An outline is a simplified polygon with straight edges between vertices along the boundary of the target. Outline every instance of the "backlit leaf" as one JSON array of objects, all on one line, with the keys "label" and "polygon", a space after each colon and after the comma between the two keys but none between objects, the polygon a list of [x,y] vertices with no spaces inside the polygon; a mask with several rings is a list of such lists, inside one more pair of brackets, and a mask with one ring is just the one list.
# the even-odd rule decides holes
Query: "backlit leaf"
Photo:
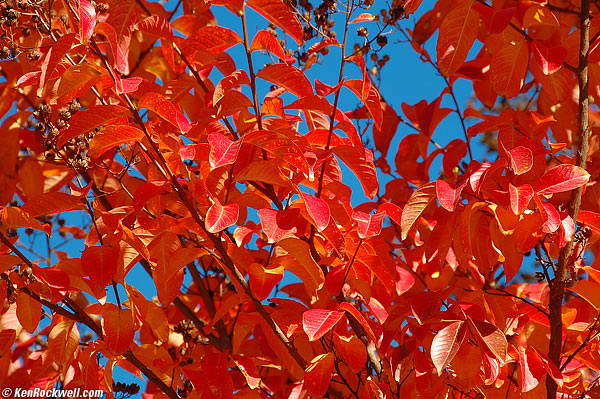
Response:
[{"label": "backlit leaf", "polygon": [[515,215],[519,215],[523,213],[527,207],[533,197],[534,191],[530,184],[526,184],[516,187],[509,183],[509,190],[511,206],[511,210]]},{"label": "backlit leaf", "polygon": [[95,246],[86,248],[82,253],[81,258],[81,264],[85,272],[90,278],[93,281],[100,286],[105,286],[111,282],[117,271],[120,252],[118,248],[103,245],[101,246]]},{"label": "backlit leaf", "polygon": [[207,212],[205,219],[205,224],[206,228],[209,233],[217,233],[236,223],[239,215],[239,204],[233,203],[226,205],[222,205],[219,201],[215,199],[212,205]]},{"label": "backlit leaf", "polygon": [[353,211],[352,215],[352,219],[356,221],[358,226],[358,232],[359,238],[364,239],[376,236],[380,234],[384,217],[386,216],[385,212],[380,212],[373,214],[367,214],[363,212],[357,211]]},{"label": "backlit leaf", "polygon": [[96,23],[96,12],[95,8],[92,3],[86,0],[81,0],[79,3],[79,30],[81,41],[82,43],[88,41],[92,37]]},{"label": "backlit leaf", "polygon": [[526,75],[529,56],[527,41],[523,39],[515,43],[507,43],[495,54],[492,60],[490,70],[492,86],[496,94],[508,98],[513,98],[519,93],[523,85]]},{"label": "backlit leaf", "polygon": [[335,357],[333,353],[329,352],[330,353],[323,354],[316,357],[312,360],[310,365],[306,368],[304,376],[304,384],[311,397],[320,398],[324,396],[330,384],[334,368]]},{"label": "backlit leaf", "polygon": [[452,360],[458,351],[465,337],[466,333],[464,326],[464,321],[455,321],[436,333],[431,344],[431,358],[439,376],[441,373]]},{"label": "backlit leaf", "polygon": [[532,151],[528,148],[523,146],[519,146],[507,151],[507,156],[510,162],[511,168],[515,175],[520,175],[530,171],[533,165],[533,155]]},{"label": "backlit leaf", "polygon": [[159,93],[149,92],[144,95],[139,101],[138,106],[141,108],[146,108],[156,114],[181,132],[184,133],[190,130],[191,126],[184,115],[178,111],[176,107],[166,98]]},{"label": "backlit leaf", "polygon": [[104,335],[104,340],[108,348],[113,355],[118,355],[127,351],[132,343],[135,333],[135,329],[133,321],[132,312],[130,309],[121,309],[113,308],[103,313],[102,318],[102,327]]},{"label": "backlit leaf", "polygon": [[344,315],[344,312],[324,309],[311,309],[303,312],[302,319],[303,329],[308,336],[310,341],[314,341],[319,339],[334,327],[341,319]]},{"label": "backlit leaf", "polygon": [[129,110],[126,108],[116,105],[97,105],[87,110],[76,113],[69,122],[69,127],[66,131],[61,133],[58,138],[57,145],[60,148],[69,140],[82,134],[86,134],[93,131],[97,128],[111,122],[128,114]]},{"label": "backlit leaf", "polygon": [[128,125],[108,125],[94,136],[89,145],[88,155],[91,157],[98,157],[102,155],[110,149],[116,146],[130,142],[141,140],[144,136],[144,132],[135,127]]},{"label": "backlit leaf", "polygon": [[250,286],[255,297],[261,301],[266,299],[270,294],[273,289],[282,279],[284,275],[284,269],[281,265],[274,268],[265,268],[261,265],[256,263],[252,263],[248,270]]},{"label": "backlit leaf", "polygon": [[299,20],[286,3],[280,0],[248,0],[246,4],[292,37],[299,46],[303,43],[304,32]]},{"label": "backlit leaf", "polygon": [[[260,78],[282,87],[299,97],[309,96],[313,94],[313,88],[308,79],[303,72],[294,66],[283,64],[272,64],[261,69],[256,76]],[[275,0],[276,3],[279,0]]]},{"label": "backlit leaf", "polygon": [[472,6],[474,2],[470,1],[465,1],[461,6],[457,7],[450,11],[443,21],[439,31],[439,38],[437,44],[437,54],[438,64],[441,71],[445,76],[450,76],[460,68],[464,62],[476,38],[479,16]]},{"label": "backlit leaf", "polygon": [[561,164],[547,171],[540,179],[538,183],[535,187],[535,191],[539,194],[545,195],[572,190],[582,186],[588,182],[590,175],[587,171],[577,166],[568,164]]},{"label": "backlit leaf", "polygon": [[42,304],[24,292],[20,292],[16,297],[16,314],[20,324],[29,332],[32,333],[36,330],[40,321],[42,312]]},{"label": "backlit leaf", "polygon": [[215,168],[234,163],[237,157],[241,144],[241,140],[233,141],[219,133],[211,133],[208,137],[208,142],[210,143],[211,149],[209,159],[211,168]]},{"label": "backlit leaf", "polygon": [[330,216],[330,212],[329,207],[326,202],[319,198],[303,192],[300,192],[300,195],[304,202],[308,212],[319,232],[325,229],[329,223]]},{"label": "backlit leaf", "polygon": [[403,240],[407,238],[409,231],[418,218],[425,209],[436,197],[436,183],[432,182],[424,185],[415,190],[409,199],[403,210],[401,222],[402,238]]}]

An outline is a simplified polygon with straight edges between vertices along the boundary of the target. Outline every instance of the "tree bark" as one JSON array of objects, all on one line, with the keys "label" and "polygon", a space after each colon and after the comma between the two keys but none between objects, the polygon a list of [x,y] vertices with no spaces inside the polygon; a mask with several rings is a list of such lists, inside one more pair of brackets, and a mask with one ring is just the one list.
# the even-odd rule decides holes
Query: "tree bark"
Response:
[{"label": "tree bark", "polygon": [[[579,63],[576,74],[578,79],[579,90],[578,111],[578,131],[573,143],[577,150],[576,165],[585,169],[589,146],[589,130],[588,111],[589,107],[588,78],[589,29],[590,25],[589,10],[590,0],[581,0],[580,27],[580,40]],[[573,255],[574,242],[570,241],[560,252],[556,274],[550,289],[549,311],[550,315],[549,319],[551,333],[548,354],[549,359],[560,368],[562,340],[562,305],[568,272],[568,267]],[[581,203],[583,186],[575,190],[568,205],[571,217],[576,222]],[[547,399],[556,399],[557,386],[556,382],[548,377],[546,382]]]}]

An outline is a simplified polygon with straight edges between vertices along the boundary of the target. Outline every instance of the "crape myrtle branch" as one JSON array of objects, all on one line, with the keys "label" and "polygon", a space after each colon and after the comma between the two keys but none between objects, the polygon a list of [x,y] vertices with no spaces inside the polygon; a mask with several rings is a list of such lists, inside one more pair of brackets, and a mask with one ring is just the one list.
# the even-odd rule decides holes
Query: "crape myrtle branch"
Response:
[{"label": "crape myrtle branch", "polygon": [[[579,95],[578,102],[578,129],[575,143],[577,150],[576,165],[585,170],[588,156],[590,131],[589,124],[589,89],[588,62],[590,43],[590,19],[589,12],[590,0],[581,0],[579,62],[576,72],[578,80]],[[572,256],[575,243],[572,239],[561,249],[556,267],[556,272],[554,281],[550,291],[549,309],[550,313],[550,339],[548,351],[548,357],[556,366],[560,368],[562,340],[562,310],[564,294],[568,272],[568,266]],[[580,187],[573,191],[567,208],[572,220],[576,220],[581,206],[583,187]],[[553,379],[547,378],[546,383],[547,397],[552,398],[556,397],[557,385]]]}]

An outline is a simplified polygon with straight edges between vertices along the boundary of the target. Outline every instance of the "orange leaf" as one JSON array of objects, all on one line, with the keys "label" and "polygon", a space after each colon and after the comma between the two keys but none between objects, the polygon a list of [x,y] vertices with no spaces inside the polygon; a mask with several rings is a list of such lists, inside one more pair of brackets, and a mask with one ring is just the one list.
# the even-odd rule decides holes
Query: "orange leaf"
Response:
[{"label": "orange leaf", "polygon": [[447,14],[440,27],[437,45],[437,54],[438,64],[441,71],[445,76],[449,76],[453,74],[462,66],[476,38],[479,24],[479,14],[474,10],[472,6],[474,2],[470,1],[466,1],[463,5],[454,9]]},{"label": "orange leaf", "polygon": [[433,339],[431,345],[431,358],[439,376],[443,370],[452,360],[461,346],[466,334],[466,330],[464,327],[464,321],[455,321],[445,327],[436,334]]},{"label": "orange leaf", "polygon": [[324,309],[311,309],[304,312],[302,316],[303,324],[303,329],[308,336],[310,341],[314,341],[319,339],[334,327],[341,319],[344,315],[344,312]]},{"label": "orange leaf", "polygon": [[411,228],[421,214],[436,197],[436,182],[430,182],[416,189],[411,196],[403,209],[401,220],[402,240],[406,239]]},{"label": "orange leaf", "polygon": [[249,0],[246,4],[288,34],[295,40],[299,46],[303,43],[304,32],[299,20],[286,3],[280,0]]},{"label": "orange leaf", "polygon": [[213,204],[207,212],[205,219],[205,224],[206,228],[209,233],[217,233],[236,223],[239,215],[239,207],[237,203],[233,203],[223,206],[219,201],[215,199]]},{"label": "orange leaf", "polygon": [[515,43],[507,43],[496,53],[492,59],[490,70],[492,86],[497,95],[512,98],[519,94],[526,76],[529,54],[527,41],[523,39]]},{"label": "orange leaf", "polygon": [[267,298],[275,286],[282,280],[284,273],[284,266],[278,266],[274,268],[265,268],[261,265],[257,263],[252,263],[248,269],[250,286],[255,297],[261,301]]},{"label": "orange leaf", "polygon": [[323,354],[316,357],[312,360],[310,365],[306,368],[304,376],[304,384],[311,397],[320,398],[324,396],[329,386],[334,368],[335,356],[330,351],[329,353]]},{"label": "orange leaf", "polygon": [[334,333],[334,345],[343,358],[354,372],[358,372],[364,368],[367,358],[366,348],[362,341],[354,335],[344,336]]},{"label": "orange leaf", "polygon": [[191,129],[191,125],[183,114],[179,112],[175,105],[162,95],[154,92],[148,92],[139,100],[138,105],[141,108],[146,108],[155,113],[164,120],[183,133],[187,132]]},{"label": "orange leaf", "polygon": [[129,110],[126,108],[116,105],[97,105],[87,110],[78,112],[69,120],[69,128],[58,136],[57,147],[62,147],[69,140],[78,136],[95,130],[96,128],[109,123],[128,114]]},{"label": "orange leaf", "polygon": [[24,292],[20,292],[16,298],[16,314],[19,322],[25,329],[31,333],[34,333],[41,319],[42,304]]},{"label": "orange leaf", "polygon": [[110,283],[116,273],[119,260],[120,252],[119,248],[104,246],[96,246],[86,248],[81,255],[81,264],[85,273],[89,276],[92,281],[101,286],[105,286]]},{"label": "orange leaf", "polygon": [[113,308],[103,313],[102,318],[102,325],[105,343],[112,354],[117,355],[122,354],[128,350],[133,341],[135,333],[135,328],[131,309],[123,309]]},{"label": "orange leaf", "polygon": [[98,132],[90,142],[89,146],[88,155],[94,158],[100,156],[113,147],[119,145],[129,142],[138,141],[144,137],[144,132],[137,128],[127,125],[108,125]]}]

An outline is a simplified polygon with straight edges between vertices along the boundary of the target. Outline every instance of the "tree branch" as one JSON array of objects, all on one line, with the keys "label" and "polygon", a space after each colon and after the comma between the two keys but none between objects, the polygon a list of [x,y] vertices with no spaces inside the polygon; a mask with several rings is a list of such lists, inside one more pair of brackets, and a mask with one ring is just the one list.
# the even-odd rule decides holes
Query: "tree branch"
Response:
[{"label": "tree branch", "polygon": [[[588,86],[588,66],[590,21],[589,12],[590,0],[581,0],[579,65],[577,71],[579,89],[578,112],[577,158],[576,165],[585,169],[589,146],[589,128],[588,111],[589,107]],[[562,339],[562,305],[568,270],[568,264],[573,254],[574,242],[570,241],[561,249],[554,281],[550,291],[549,309],[550,313],[550,340],[548,352],[548,357],[558,368],[560,366]],[[580,187],[573,192],[568,206],[569,214],[576,222],[581,203],[583,187]],[[556,399],[557,385],[553,379],[547,378],[546,383],[547,399]]]}]

